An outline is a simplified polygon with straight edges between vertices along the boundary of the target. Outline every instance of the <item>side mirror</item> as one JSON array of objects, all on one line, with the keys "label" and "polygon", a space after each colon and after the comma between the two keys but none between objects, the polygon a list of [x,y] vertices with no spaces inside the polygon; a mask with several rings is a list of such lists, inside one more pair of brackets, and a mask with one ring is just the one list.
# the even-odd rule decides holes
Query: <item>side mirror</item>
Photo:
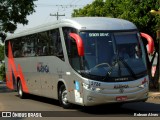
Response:
[{"label": "side mirror", "polygon": [[84,56],[84,47],[83,42],[81,38],[78,34],[74,33],[69,33],[70,37],[74,39],[76,43],[78,52],[79,57],[80,56]]},{"label": "side mirror", "polygon": [[149,54],[153,53],[154,49],[154,42],[151,36],[145,33],[140,33],[141,36],[145,38],[148,42],[148,46],[147,44],[148,48],[147,50]]}]

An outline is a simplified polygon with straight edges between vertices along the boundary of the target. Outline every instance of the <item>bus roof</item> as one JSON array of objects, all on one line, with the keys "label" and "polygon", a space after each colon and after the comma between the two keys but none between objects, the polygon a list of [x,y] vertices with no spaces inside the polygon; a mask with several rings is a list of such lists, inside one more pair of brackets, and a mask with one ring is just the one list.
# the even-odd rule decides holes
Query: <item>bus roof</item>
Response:
[{"label": "bus roof", "polygon": [[122,19],[115,18],[101,17],[76,17],[78,18],[65,19],[61,21],[68,23],[66,22],[71,23],[77,25],[77,29],[93,30],[126,30],[137,29],[137,27],[132,23],[126,20]]},{"label": "bus roof", "polygon": [[36,33],[53,29],[60,27],[64,27],[62,26],[69,27],[73,27],[80,30],[111,30],[134,30],[138,28],[133,24],[133,23],[126,20],[116,18],[100,17],[74,17],[76,18],[64,19],[58,21],[45,24],[29,29],[23,31],[18,33],[15,33],[7,37],[6,39],[10,39],[19,37]]}]

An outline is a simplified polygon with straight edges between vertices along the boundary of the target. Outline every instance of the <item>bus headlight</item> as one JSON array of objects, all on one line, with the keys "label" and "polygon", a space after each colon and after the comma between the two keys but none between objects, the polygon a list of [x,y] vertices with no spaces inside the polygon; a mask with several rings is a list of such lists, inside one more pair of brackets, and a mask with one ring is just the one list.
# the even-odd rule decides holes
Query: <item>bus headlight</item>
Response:
[{"label": "bus headlight", "polygon": [[88,90],[90,87],[90,85],[83,83],[83,87]]},{"label": "bus headlight", "polygon": [[98,92],[99,92],[103,89],[102,88],[96,87],[91,86],[85,83],[83,83],[83,87],[87,90]]}]

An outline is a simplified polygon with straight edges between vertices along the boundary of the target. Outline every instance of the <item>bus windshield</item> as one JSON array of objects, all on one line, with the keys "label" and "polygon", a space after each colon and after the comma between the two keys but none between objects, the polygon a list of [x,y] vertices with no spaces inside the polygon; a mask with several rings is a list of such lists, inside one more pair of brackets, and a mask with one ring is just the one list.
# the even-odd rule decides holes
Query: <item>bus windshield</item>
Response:
[{"label": "bus windshield", "polygon": [[91,31],[84,31],[79,33],[83,41],[84,47],[84,56],[82,61],[81,59],[81,61],[83,65],[80,70],[76,70],[83,76],[87,78],[92,79],[110,81],[125,81],[134,80],[146,75],[147,73],[146,63],[145,58],[145,54],[143,46],[138,33],[136,32],[119,32]]}]

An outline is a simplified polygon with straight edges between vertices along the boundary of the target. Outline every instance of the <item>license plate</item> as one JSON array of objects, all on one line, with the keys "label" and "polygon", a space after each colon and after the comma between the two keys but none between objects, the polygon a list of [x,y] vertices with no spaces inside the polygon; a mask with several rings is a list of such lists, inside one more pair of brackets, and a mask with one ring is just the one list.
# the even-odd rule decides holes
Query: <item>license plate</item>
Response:
[{"label": "license plate", "polygon": [[116,99],[118,101],[126,101],[128,99],[127,96],[117,96]]}]

